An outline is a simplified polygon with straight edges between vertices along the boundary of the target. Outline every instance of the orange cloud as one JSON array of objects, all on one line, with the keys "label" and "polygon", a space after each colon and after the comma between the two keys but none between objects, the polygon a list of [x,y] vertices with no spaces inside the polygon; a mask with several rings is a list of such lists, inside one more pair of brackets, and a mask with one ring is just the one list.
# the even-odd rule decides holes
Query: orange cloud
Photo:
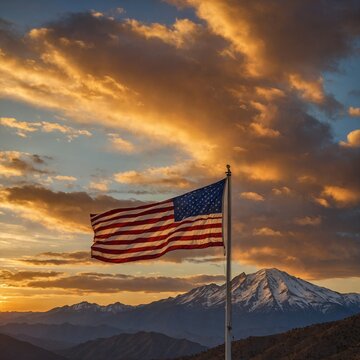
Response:
[{"label": "orange cloud", "polygon": [[258,236],[282,236],[281,232],[279,231],[274,230],[268,227],[264,227],[255,229],[254,228],[253,235]]},{"label": "orange cloud", "polygon": [[134,144],[129,141],[122,138],[116,134],[108,134],[108,136],[110,140],[112,149],[114,149],[120,152],[127,153],[132,153],[135,151],[135,147]]},{"label": "orange cloud", "polygon": [[329,208],[330,206],[329,201],[324,198],[314,197],[314,202],[326,208]]},{"label": "orange cloud", "polygon": [[98,213],[113,208],[135,206],[142,202],[130,200],[118,200],[109,196],[100,195],[94,198],[90,197],[86,192],[75,192],[71,193],[59,192],[55,192],[45,188],[37,186],[27,185],[28,186],[3,188],[0,189],[0,207],[11,211],[23,218],[40,224],[54,231],[69,233],[90,233],[91,231],[89,216],[90,213]]},{"label": "orange cloud", "polygon": [[360,116],[360,108],[358,107],[349,107],[348,112],[350,116],[356,117]]},{"label": "orange cloud", "polygon": [[355,190],[350,189],[338,186],[325,186],[324,191],[323,189],[322,195],[334,201],[336,205],[342,207],[351,206],[355,205],[360,202],[360,192]]},{"label": "orange cloud", "polygon": [[42,167],[45,163],[42,157],[36,155],[32,155],[28,153],[21,152],[15,151],[0,151],[0,176],[5,177],[14,177],[25,176],[32,173],[43,174],[49,173],[44,169]]},{"label": "orange cloud", "polygon": [[310,216],[306,216],[302,218],[297,218],[294,220],[296,224],[304,226],[309,225],[315,226],[316,225],[320,225],[322,221],[322,220],[321,216],[316,216],[312,217]]},{"label": "orange cloud", "polygon": [[69,182],[73,182],[77,180],[77,178],[73,176],[59,175],[57,175],[52,178],[53,179],[60,181]]},{"label": "orange cloud", "polygon": [[2,117],[0,119],[0,125],[3,126],[17,129],[17,134],[22,137],[26,137],[26,133],[28,132],[32,132],[37,131],[37,128],[35,127],[30,123],[22,121],[18,121],[14,118],[10,118]]},{"label": "orange cloud", "polygon": [[356,129],[358,130],[351,131],[347,136],[347,142],[340,141],[340,145],[347,147],[350,147],[355,148],[360,147],[360,129]]},{"label": "orange cloud", "polygon": [[315,103],[322,103],[325,99],[323,87],[323,79],[321,78],[314,80],[306,80],[302,78],[299,74],[291,74],[289,77],[289,82],[292,87],[300,92],[301,96],[305,99]]},{"label": "orange cloud", "polygon": [[274,188],[272,189],[272,193],[275,195],[288,195],[292,192],[291,191],[288,187],[284,186],[285,187],[278,188]]},{"label": "orange cloud", "polygon": [[92,135],[89,131],[85,130],[80,130],[73,128],[69,126],[62,125],[58,123],[48,122],[43,121],[41,122],[31,122],[19,121],[14,118],[0,118],[0,125],[3,126],[17,129],[17,134],[22,137],[26,137],[28,132],[32,132],[41,131],[47,133],[56,132],[60,132],[66,135],[70,141],[79,136],[90,136]]},{"label": "orange cloud", "polygon": [[261,195],[255,192],[242,192],[240,195],[241,198],[254,201],[264,201],[264,197]]},{"label": "orange cloud", "polygon": [[138,185],[147,186],[155,186],[175,188],[184,189],[190,188],[193,183],[186,175],[188,172],[191,165],[190,163],[182,163],[172,166],[160,167],[156,168],[154,167],[146,169],[143,171],[128,171],[117,173],[113,176],[115,181],[123,184]]},{"label": "orange cloud", "polygon": [[245,165],[240,167],[240,172],[244,173],[246,176],[253,180],[262,181],[277,181],[281,179],[281,171],[277,166],[263,163],[264,164],[258,163],[260,164],[249,165]]},{"label": "orange cloud", "polygon": [[170,27],[158,23],[154,23],[150,25],[146,25],[134,19],[128,19],[127,22],[131,28],[131,30],[146,38],[159,38],[164,42],[179,48],[185,46],[191,42],[192,38],[196,36],[197,31],[201,30],[201,26],[196,24],[188,19],[177,19],[174,24]]},{"label": "orange cloud", "polygon": [[108,190],[109,182],[108,180],[101,180],[99,181],[94,181],[90,182],[89,187],[89,189],[95,190],[103,192],[106,192]]},{"label": "orange cloud", "polygon": [[280,135],[280,132],[276,130],[269,128],[264,127],[262,124],[258,123],[251,123],[250,126],[251,129],[257,136],[262,137],[276,138],[277,137]]}]

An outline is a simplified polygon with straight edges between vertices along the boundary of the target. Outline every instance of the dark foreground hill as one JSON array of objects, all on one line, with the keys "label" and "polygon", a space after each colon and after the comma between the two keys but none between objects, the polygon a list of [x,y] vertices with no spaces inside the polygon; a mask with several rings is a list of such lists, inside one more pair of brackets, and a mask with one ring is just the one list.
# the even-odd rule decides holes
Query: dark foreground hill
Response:
[{"label": "dark foreground hill", "polygon": [[[354,360],[360,360],[360,314],[343,320],[334,322],[315,325],[300,329],[295,329],[282,334],[262,337],[251,337],[244,340],[233,342],[232,349],[233,359],[250,360]],[[176,360],[224,360],[224,346],[222,345],[197,355],[180,358]]]},{"label": "dark foreground hill", "polygon": [[0,325],[0,333],[6,334],[18,339],[28,342],[51,351],[68,348],[90,340],[91,340],[113,336],[121,333],[122,331],[117,328],[105,325],[90,326],[78,325],[74,325],[69,323],[57,324],[44,324],[10,323],[5,325]]},{"label": "dark foreground hill", "polygon": [[65,358],[44,349],[38,347],[26,342],[18,340],[6,335],[0,334],[0,359],[3,360],[65,360]]},{"label": "dark foreground hill", "polygon": [[71,360],[107,360],[111,359],[122,360],[135,360],[172,359],[180,356],[184,356],[198,353],[207,349],[206,347],[185,339],[175,339],[162,334],[150,332],[140,332],[135,334],[123,334],[111,337],[89,341],[61,352],[64,356]]}]

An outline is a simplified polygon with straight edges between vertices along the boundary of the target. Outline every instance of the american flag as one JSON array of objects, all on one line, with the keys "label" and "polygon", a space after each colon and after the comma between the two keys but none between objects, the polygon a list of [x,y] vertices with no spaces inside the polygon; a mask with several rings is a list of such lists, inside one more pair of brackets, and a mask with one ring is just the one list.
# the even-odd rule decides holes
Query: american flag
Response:
[{"label": "american flag", "polygon": [[91,256],[99,260],[108,262],[119,263],[157,258],[171,251],[179,249],[197,249],[215,246],[223,246],[222,230],[223,226],[223,197],[226,179],[165,201],[136,207],[115,209],[99,214],[91,214],[91,222],[94,232],[94,242],[91,248]]}]

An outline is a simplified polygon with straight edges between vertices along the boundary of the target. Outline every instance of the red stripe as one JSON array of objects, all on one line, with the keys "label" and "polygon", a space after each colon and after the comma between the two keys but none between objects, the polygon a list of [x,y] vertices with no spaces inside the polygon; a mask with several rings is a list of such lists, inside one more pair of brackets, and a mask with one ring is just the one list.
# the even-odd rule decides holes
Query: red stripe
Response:
[{"label": "red stripe", "polygon": [[158,245],[138,247],[136,248],[132,248],[124,250],[113,249],[109,249],[99,248],[95,246],[98,244],[94,244],[91,248],[95,251],[111,254],[121,254],[134,253],[144,251],[148,251],[157,250],[163,248],[172,242],[176,241],[180,241],[201,240],[208,238],[221,238],[223,233],[208,233],[199,235],[185,236],[175,236],[162,243]]},{"label": "red stripe", "polygon": [[[201,218],[194,220],[186,220],[180,223],[173,223],[165,225],[150,228],[146,229],[132,230],[118,231],[113,233],[98,235],[94,237],[94,241],[96,241],[96,239],[106,239],[113,236],[122,235],[135,235],[139,234],[148,233],[165,230],[177,227],[187,223],[193,223],[197,221],[203,220],[214,219],[222,219],[222,215],[218,217],[207,218]],[[222,223],[218,225],[222,226]],[[211,225],[213,224],[208,224]]]},{"label": "red stripe", "polygon": [[175,219],[174,218],[174,214],[170,214],[172,215],[167,215],[160,218],[153,218],[144,220],[132,221],[128,221],[123,223],[119,223],[101,226],[95,230],[95,234],[99,231],[117,228],[121,228],[127,226],[136,226],[150,224],[155,224],[158,222]]},{"label": "red stripe", "polygon": [[201,230],[215,228],[221,228],[223,224],[216,223],[214,224],[210,224],[194,225],[180,228],[173,231],[164,235],[157,236],[151,237],[142,237],[131,240],[120,240],[100,241],[96,241],[94,245],[93,246],[98,244],[101,245],[127,245],[141,243],[153,242],[158,241],[165,240],[176,233],[184,231]]},{"label": "red stripe", "polygon": [[174,208],[174,206],[168,206],[170,207],[158,208],[152,209],[141,212],[140,213],[117,216],[109,219],[101,220],[92,224],[93,227],[103,222],[111,221],[116,220],[128,218],[131,218],[146,215],[158,213],[160,213],[173,210]]},{"label": "red stripe", "polygon": [[172,202],[172,200],[165,200],[165,201],[154,203],[149,204],[136,207],[125,208],[121,208],[110,210],[106,212],[99,214],[90,214],[91,220],[92,221],[96,220],[102,217],[104,217],[118,213],[125,212],[123,211],[137,210],[149,208],[158,205]]},{"label": "red stripe", "polygon": [[160,218],[153,218],[144,220],[132,221],[122,223],[118,223],[107,225],[102,226],[96,229],[95,233],[99,231],[115,228],[119,228],[128,226],[133,225],[131,226],[136,226],[148,224],[152,224],[163,221],[174,219],[174,215],[172,214],[170,215],[164,216]]},{"label": "red stripe", "polygon": [[211,242],[203,244],[193,245],[174,245],[168,248],[162,252],[161,253],[145,255],[120,259],[111,259],[104,257],[96,255],[91,255],[91,257],[105,262],[118,263],[122,263],[136,261],[147,260],[157,258],[162,256],[168,252],[171,251],[175,250],[188,249],[200,249],[210,247],[219,246],[223,246],[223,242],[222,241],[220,242]]}]

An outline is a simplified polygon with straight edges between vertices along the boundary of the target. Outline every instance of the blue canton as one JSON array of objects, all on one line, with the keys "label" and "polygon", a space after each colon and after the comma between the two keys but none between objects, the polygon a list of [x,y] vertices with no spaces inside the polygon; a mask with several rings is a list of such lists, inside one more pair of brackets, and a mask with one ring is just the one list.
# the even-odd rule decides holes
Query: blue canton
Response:
[{"label": "blue canton", "polygon": [[177,197],[173,198],[174,208],[174,215],[175,221],[180,221],[189,217],[208,214],[217,213],[222,213],[223,198],[223,194],[225,186],[226,179],[223,180],[205,187],[198,189]]}]

